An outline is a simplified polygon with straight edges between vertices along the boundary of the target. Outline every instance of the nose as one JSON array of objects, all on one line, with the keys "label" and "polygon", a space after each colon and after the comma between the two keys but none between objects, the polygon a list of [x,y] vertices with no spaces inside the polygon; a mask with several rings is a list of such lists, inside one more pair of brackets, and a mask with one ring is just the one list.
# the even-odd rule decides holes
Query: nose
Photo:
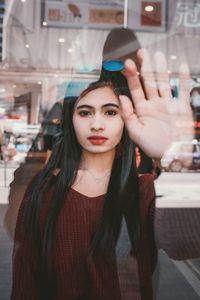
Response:
[{"label": "nose", "polygon": [[105,125],[101,117],[102,116],[95,114],[97,115],[94,115],[91,121],[91,130],[94,131],[101,131],[105,129]]}]

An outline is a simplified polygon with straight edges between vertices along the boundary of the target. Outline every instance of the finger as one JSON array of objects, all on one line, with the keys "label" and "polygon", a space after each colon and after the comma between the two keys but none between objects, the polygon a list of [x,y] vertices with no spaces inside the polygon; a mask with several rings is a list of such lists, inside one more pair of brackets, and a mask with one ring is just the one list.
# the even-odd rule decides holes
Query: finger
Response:
[{"label": "finger", "polygon": [[125,120],[123,121],[130,119],[132,115],[133,115],[135,110],[134,111],[133,105],[131,101],[127,96],[123,95],[119,96],[119,98],[120,106],[122,118]]},{"label": "finger", "polygon": [[152,66],[150,61],[150,57],[149,54],[146,49],[140,49],[138,52],[138,59],[141,65],[141,72],[140,72],[144,88],[144,90],[147,99],[157,98],[158,96],[157,83],[156,85],[155,77],[152,70]]},{"label": "finger", "polygon": [[120,96],[119,97],[121,112],[121,114],[125,124],[125,126],[131,139],[136,143],[139,143],[140,139],[140,135],[142,128],[141,124],[136,114],[131,101],[127,96],[122,95]]},{"label": "finger", "polygon": [[155,61],[156,70],[157,78],[157,85],[159,93],[160,96],[171,100],[172,96],[171,92],[170,81],[167,67],[167,63],[164,54],[160,52],[157,52],[154,57]]},{"label": "finger", "polygon": [[189,69],[187,64],[183,63],[182,63],[180,67],[179,78],[179,98],[180,100],[189,104],[189,100],[190,86],[190,78],[191,80]]},{"label": "finger", "polygon": [[129,59],[128,58],[125,62],[125,76],[126,76],[129,88],[132,98],[134,104],[137,105],[137,103],[143,100],[145,100],[145,95],[138,75],[138,71],[136,66],[133,60]]}]

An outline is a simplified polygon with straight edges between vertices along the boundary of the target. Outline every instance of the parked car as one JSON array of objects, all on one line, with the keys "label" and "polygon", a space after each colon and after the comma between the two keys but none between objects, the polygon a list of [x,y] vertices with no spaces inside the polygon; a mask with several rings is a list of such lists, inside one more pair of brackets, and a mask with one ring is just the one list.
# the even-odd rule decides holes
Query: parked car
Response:
[{"label": "parked car", "polygon": [[169,153],[162,158],[161,161],[161,165],[163,170],[173,172],[180,172],[185,169],[188,170],[195,170],[200,169],[200,143],[196,140],[191,141],[193,142],[175,142],[170,149]]}]

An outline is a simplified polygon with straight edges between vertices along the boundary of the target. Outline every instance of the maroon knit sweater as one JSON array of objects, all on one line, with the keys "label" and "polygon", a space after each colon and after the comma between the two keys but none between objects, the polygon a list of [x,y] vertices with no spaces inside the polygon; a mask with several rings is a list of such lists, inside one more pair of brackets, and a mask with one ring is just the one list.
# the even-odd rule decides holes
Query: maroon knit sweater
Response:
[{"label": "maroon knit sweater", "polygon": [[[154,209],[154,200],[155,196],[154,191],[153,177],[150,175],[142,175],[139,180],[139,190],[141,225],[141,237],[138,254],[135,258],[122,254],[115,262],[107,264],[99,257],[92,257],[88,255],[88,249],[93,235],[100,221],[104,200],[104,196],[92,197],[88,197],[72,189],[71,188],[57,220],[54,244],[51,255],[50,262],[56,293],[54,300],[133,300],[152,300],[152,274],[155,266],[157,253],[154,242],[152,213]],[[12,300],[35,300],[39,299],[36,286],[40,255],[33,245],[30,246],[23,225],[23,212],[26,201],[24,200],[21,206],[18,217],[15,234],[15,242],[13,256],[13,273]],[[40,229],[42,235],[46,217],[53,190],[51,188],[46,195],[40,218]]]}]

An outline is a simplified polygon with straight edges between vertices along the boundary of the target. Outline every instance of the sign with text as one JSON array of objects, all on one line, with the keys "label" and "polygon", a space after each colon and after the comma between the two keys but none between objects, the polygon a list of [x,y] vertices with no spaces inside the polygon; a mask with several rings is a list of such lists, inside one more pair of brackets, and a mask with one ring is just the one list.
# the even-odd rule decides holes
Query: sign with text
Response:
[{"label": "sign with text", "polygon": [[178,33],[182,33],[195,34],[200,32],[200,0],[196,1],[196,0],[179,1],[175,2],[171,0],[170,0],[169,5],[170,11],[169,18],[171,25],[172,30]]},{"label": "sign with text", "polygon": [[144,0],[137,1],[139,0],[133,0],[128,2],[128,27],[134,30],[135,31],[145,31],[160,32],[164,32],[166,29],[166,0],[142,1]]},{"label": "sign with text", "polygon": [[68,27],[73,28],[83,28],[105,29],[109,29],[115,27],[121,27],[124,22],[124,0],[119,0],[107,1],[99,0],[71,1],[52,1],[48,0],[44,2],[43,18],[42,22],[46,22],[46,25],[50,27],[60,27],[64,28]]}]

